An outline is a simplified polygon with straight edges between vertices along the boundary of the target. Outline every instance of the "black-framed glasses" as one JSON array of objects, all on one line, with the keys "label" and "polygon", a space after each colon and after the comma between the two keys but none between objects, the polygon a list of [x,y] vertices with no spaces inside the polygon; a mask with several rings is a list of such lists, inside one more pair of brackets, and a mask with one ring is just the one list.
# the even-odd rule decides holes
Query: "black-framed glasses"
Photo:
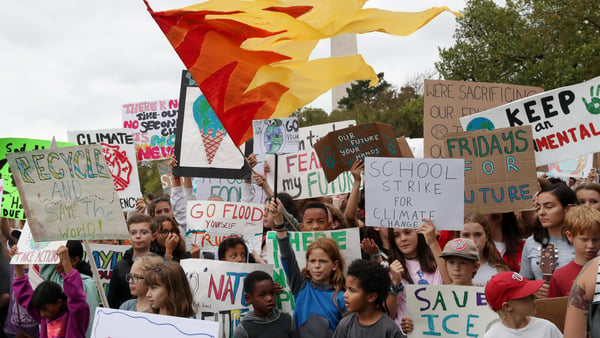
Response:
[{"label": "black-framed glasses", "polygon": [[125,276],[125,278],[128,283],[132,283],[135,284],[141,280],[145,279],[144,278],[143,276],[139,276],[133,275],[129,273],[128,272]]},{"label": "black-framed glasses", "polygon": [[172,229],[170,230],[163,230],[159,231],[159,234],[164,235],[175,234],[179,234],[179,233],[178,229]]}]

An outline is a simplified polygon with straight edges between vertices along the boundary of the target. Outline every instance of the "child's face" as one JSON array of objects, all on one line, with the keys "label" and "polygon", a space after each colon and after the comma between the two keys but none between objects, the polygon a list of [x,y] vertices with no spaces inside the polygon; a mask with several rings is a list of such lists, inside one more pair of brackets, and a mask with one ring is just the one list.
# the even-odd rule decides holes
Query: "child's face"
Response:
[{"label": "child's face", "polygon": [[246,302],[252,305],[254,309],[256,317],[266,317],[274,309],[276,297],[275,292],[275,287],[273,281],[269,279],[267,279],[256,283],[254,287],[254,291],[251,295],[246,293]]},{"label": "child's face", "polygon": [[131,295],[138,296],[146,294],[148,289],[145,284],[143,279],[144,277],[144,271],[137,262],[132,265],[130,272],[131,278],[128,282],[129,287]]},{"label": "child's face", "polygon": [[167,291],[165,287],[161,285],[148,286],[148,290],[146,294],[150,305],[152,308],[157,309],[164,307],[167,302]]},{"label": "child's face", "polygon": [[472,279],[479,266],[479,263],[471,260],[466,259],[462,257],[454,256],[444,257],[446,263],[446,267],[450,276],[453,285],[472,285]]},{"label": "child's face", "polygon": [[43,305],[40,309],[40,316],[49,320],[53,320],[57,318],[60,313],[62,309],[64,304],[62,299],[60,299],[56,302]]},{"label": "child's face", "polygon": [[512,313],[514,317],[518,317],[523,318],[529,316],[535,315],[535,297],[533,294],[523,298],[510,300],[507,302],[510,306],[511,310],[510,312]]},{"label": "child's face", "polygon": [[474,222],[464,223],[464,230],[460,231],[460,238],[471,239],[476,245],[479,251],[480,257],[482,256],[483,250],[487,241],[488,241],[488,237],[482,225]]},{"label": "child's face", "polygon": [[172,217],[173,217],[172,209],[170,204],[169,203],[165,201],[161,201],[156,204],[155,209],[155,216],[162,215],[166,215]]},{"label": "child's face", "polygon": [[363,310],[367,307],[369,303],[365,291],[362,287],[359,280],[355,276],[348,275],[346,279],[346,290],[344,293],[344,298],[346,309],[350,312],[359,312]]},{"label": "child's face", "polygon": [[246,250],[244,245],[240,244],[239,244],[235,246],[235,247],[227,249],[225,253],[224,261],[243,263],[246,262],[246,257],[247,255]]},{"label": "child's face", "polygon": [[583,258],[586,262],[596,257],[600,248],[600,233],[594,233],[590,232],[573,235],[568,231],[566,233],[567,237],[572,244],[575,252],[575,255]]},{"label": "child's face", "polygon": [[539,194],[535,204],[536,209],[538,218],[541,224],[545,228],[553,228],[562,226],[564,219],[565,214],[567,210],[554,195],[550,192],[544,192]]},{"label": "child's face", "polygon": [[327,212],[323,209],[319,208],[310,208],[305,210],[302,219],[302,231],[318,231],[329,230],[331,227],[328,216]]},{"label": "child's face", "polygon": [[146,250],[150,248],[151,243],[155,236],[151,230],[151,224],[146,222],[142,222],[140,223],[133,223],[129,225],[130,241],[132,246],[134,250]]},{"label": "child's face", "polygon": [[582,189],[578,191],[577,191],[576,195],[579,203],[581,205],[587,205],[598,210],[600,210],[600,195],[597,191],[589,189]]},{"label": "child's face", "polygon": [[167,236],[171,233],[176,233],[175,225],[170,221],[167,220],[163,222],[162,223],[156,237],[157,242],[162,248],[166,247],[166,242]]},{"label": "child's face", "polygon": [[307,267],[309,271],[313,281],[324,284],[329,284],[331,280],[331,276],[333,272],[338,266],[338,262],[333,262],[327,253],[319,248],[317,248],[312,250],[308,258]]},{"label": "child's face", "polygon": [[417,254],[418,236],[417,232],[413,229],[394,229],[393,231],[395,244],[403,255],[407,258],[413,259]]}]

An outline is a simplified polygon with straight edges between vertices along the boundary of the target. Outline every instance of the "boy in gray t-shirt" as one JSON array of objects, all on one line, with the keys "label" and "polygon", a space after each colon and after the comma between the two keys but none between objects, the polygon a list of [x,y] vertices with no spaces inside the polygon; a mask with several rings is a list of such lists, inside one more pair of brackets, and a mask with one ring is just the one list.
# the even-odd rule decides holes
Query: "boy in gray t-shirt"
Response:
[{"label": "boy in gray t-shirt", "polygon": [[346,307],[350,314],[344,317],[339,323],[333,336],[335,338],[352,338],[373,337],[396,338],[405,337],[394,321],[383,312],[383,305],[388,295],[391,285],[391,280],[388,271],[379,264],[373,261],[363,260],[355,260],[348,268],[346,283],[346,289],[344,296]]}]

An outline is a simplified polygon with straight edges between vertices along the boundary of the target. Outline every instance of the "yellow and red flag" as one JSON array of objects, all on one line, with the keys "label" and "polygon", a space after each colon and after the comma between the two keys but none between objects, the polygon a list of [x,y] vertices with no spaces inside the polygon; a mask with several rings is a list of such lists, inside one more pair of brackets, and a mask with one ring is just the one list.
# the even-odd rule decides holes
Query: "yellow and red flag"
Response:
[{"label": "yellow and red flag", "polygon": [[350,81],[369,79],[374,84],[378,83],[375,71],[358,55],[309,60],[309,56],[319,40],[346,33],[363,33],[377,31],[397,35],[410,35],[442,12],[451,10],[445,7],[438,7],[416,13],[386,11],[372,8],[363,9],[366,0],[213,0],[183,8],[155,13],[144,0],[151,14],[186,66],[235,144],[239,145],[252,137],[252,120],[286,117],[299,108],[309,103],[333,87]]}]

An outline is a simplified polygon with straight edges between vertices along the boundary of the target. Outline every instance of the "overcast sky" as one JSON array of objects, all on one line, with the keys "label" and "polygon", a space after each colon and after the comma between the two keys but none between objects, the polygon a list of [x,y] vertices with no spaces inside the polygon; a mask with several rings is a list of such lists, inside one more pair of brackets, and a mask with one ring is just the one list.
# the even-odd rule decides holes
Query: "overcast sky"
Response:
[{"label": "overcast sky", "polygon": [[[122,127],[121,108],[123,104],[152,100],[178,98],[181,69],[185,67],[147,11],[142,0],[105,0],[101,1],[81,0],[55,0],[51,1],[10,1],[3,4],[4,17],[0,22],[0,83],[3,117],[0,127],[0,137],[22,137],[48,139],[55,135],[58,141],[67,141],[67,130],[86,130]],[[396,37],[375,32],[358,36],[358,49],[368,63],[378,72],[384,72],[387,81],[400,86],[416,74],[435,69],[433,63],[439,59],[438,48],[452,46],[456,22],[452,13],[443,13],[415,34],[407,37]],[[454,10],[463,10],[466,0],[370,0],[367,6],[399,11],[420,11],[431,7],[445,5]],[[180,0],[148,0],[155,11],[181,7],[198,1]],[[310,105],[331,111],[330,94],[325,94]],[[329,41],[319,44],[312,57],[326,57],[329,52]]]}]

